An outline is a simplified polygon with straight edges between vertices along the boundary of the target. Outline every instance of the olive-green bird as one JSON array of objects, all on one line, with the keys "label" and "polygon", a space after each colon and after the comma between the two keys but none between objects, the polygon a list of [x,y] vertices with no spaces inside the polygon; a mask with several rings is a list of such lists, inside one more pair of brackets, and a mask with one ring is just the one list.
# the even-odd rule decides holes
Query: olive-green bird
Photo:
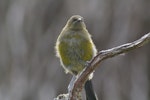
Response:
[{"label": "olive-green bird", "polygon": [[[57,55],[60,59],[61,64],[67,73],[69,73],[76,76],[77,75],[83,70],[87,61],[89,61],[96,55],[97,51],[95,46],[91,38],[91,36],[88,31],[87,32],[86,26],[84,22],[83,17],[82,17],[78,15],[73,15],[67,22],[67,23],[58,37],[56,44],[56,51]],[[86,100],[97,100],[96,94],[94,93],[92,85],[90,78],[85,84]]]}]

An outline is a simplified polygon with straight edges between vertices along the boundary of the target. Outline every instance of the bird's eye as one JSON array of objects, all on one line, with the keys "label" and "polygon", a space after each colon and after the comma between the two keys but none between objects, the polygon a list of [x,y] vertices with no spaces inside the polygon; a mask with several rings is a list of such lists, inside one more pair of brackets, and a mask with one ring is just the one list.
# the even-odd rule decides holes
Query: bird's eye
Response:
[{"label": "bird's eye", "polygon": [[73,22],[78,20],[79,19],[75,18],[74,17]]}]

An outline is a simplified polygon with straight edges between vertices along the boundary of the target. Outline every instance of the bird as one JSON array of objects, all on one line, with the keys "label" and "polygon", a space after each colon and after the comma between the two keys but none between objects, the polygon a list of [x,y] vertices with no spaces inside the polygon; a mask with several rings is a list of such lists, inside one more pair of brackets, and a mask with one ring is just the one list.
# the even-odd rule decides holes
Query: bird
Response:
[{"label": "bird", "polygon": [[[73,76],[77,76],[85,67],[86,63],[92,59],[97,54],[97,50],[95,44],[94,44],[90,34],[87,29],[84,21],[83,17],[79,15],[75,15],[71,16],[62,30],[58,37],[56,41],[56,45],[55,47],[56,51],[56,55],[60,60],[60,62],[66,73],[69,73],[73,75]],[[86,96],[86,100],[98,100],[97,97],[96,93],[94,92],[91,79],[89,78],[85,83],[84,87]]]}]

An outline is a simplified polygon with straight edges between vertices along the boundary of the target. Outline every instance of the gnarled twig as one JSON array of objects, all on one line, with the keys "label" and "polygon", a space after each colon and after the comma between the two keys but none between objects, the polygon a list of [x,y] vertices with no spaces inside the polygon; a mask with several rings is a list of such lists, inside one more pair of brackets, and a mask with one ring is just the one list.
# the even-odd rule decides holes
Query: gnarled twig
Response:
[{"label": "gnarled twig", "polygon": [[116,56],[120,54],[129,52],[130,51],[138,48],[144,45],[149,42],[150,42],[150,33],[149,33],[145,35],[139,39],[133,42],[121,45],[107,50],[103,50],[98,53],[87,65],[85,68],[74,82],[72,88],[72,89],[69,93],[64,96],[65,95],[61,95],[54,99],[55,100],[78,100],[78,94],[80,94],[76,92],[81,92],[82,88],[83,88],[84,84],[88,78],[88,77],[98,66],[98,64],[102,63],[100,62],[108,58],[110,58]]}]

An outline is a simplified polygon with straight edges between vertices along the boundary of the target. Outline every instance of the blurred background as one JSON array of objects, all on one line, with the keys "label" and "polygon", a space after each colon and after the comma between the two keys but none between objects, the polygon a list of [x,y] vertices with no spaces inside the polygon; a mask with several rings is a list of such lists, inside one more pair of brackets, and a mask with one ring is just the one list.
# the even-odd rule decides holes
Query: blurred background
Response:
[{"label": "blurred background", "polygon": [[[67,87],[71,78],[71,75],[66,75],[63,69],[60,65],[59,59],[55,55],[55,50],[54,48],[56,40],[61,30],[70,16],[78,14],[84,17],[87,28],[91,34],[94,41],[96,45],[98,50],[102,50],[107,49],[126,43],[131,42],[139,38],[150,31],[150,0],[0,0],[0,100],[53,100],[53,98],[62,93],[67,93]],[[141,48],[132,51],[126,54],[115,57],[102,62],[96,70],[93,80],[94,87],[99,99],[102,100],[150,100],[150,43]]]}]

